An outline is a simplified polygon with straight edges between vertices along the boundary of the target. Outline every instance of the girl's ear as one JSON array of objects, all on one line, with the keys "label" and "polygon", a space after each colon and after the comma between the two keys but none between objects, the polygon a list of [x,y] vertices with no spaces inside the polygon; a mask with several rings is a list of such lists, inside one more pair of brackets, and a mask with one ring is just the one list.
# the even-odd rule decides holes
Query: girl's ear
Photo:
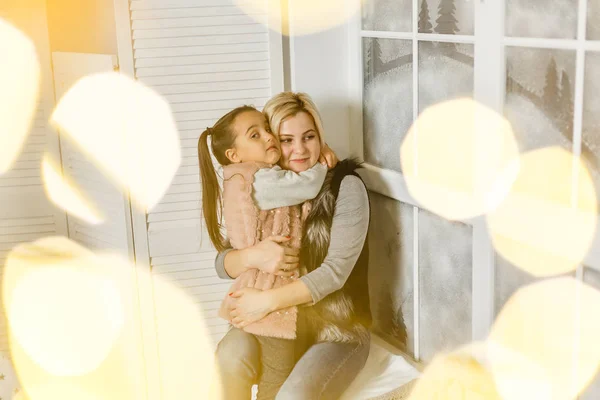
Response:
[{"label": "girl's ear", "polygon": [[225,156],[233,163],[239,163],[242,161],[241,160],[235,148],[230,148],[225,151]]}]

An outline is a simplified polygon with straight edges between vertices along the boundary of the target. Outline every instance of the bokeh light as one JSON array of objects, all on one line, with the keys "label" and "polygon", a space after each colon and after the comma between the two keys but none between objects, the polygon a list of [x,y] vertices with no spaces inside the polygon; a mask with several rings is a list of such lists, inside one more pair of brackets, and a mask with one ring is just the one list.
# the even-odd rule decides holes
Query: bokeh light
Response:
[{"label": "bokeh light", "polygon": [[[360,12],[362,0],[349,1],[345,0],[290,0],[284,3],[280,3],[275,0],[235,0],[235,5],[257,21],[267,25],[270,29],[292,36],[299,36],[317,33],[339,26]],[[282,11],[281,4],[285,4],[288,8]],[[281,20],[281,26],[274,23]]]},{"label": "bokeh light", "polygon": [[81,79],[62,97],[51,118],[51,122],[57,127],[71,140],[75,142],[89,159],[112,180],[122,187],[129,190],[133,201],[143,208],[149,210],[156,205],[168,188],[180,164],[181,156],[179,137],[169,104],[154,91],[138,82],[118,73],[106,73],[88,76]]},{"label": "bokeh light", "polygon": [[424,207],[450,220],[459,220],[471,218],[488,212],[496,207],[506,195],[518,171],[518,149],[511,126],[506,119],[494,111],[468,98],[443,102],[430,107],[423,111],[410,129],[400,147],[400,159],[403,173],[410,194]]},{"label": "bokeh light", "polygon": [[0,18],[0,53],[3,57],[0,66],[0,174],[8,171],[20,153],[30,128],[37,104],[40,82],[40,67],[34,44],[24,33]]},{"label": "bokeh light", "polygon": [[[523,155],[520,162],[521,167],[515,182],[504,202],[487,216],[487,220],[494,247],[499,254],[516,266],[537,277],[561,274],[575,269],[584,258],[592,242],[597,222],[597,202],[593,182],[589,172],[581,161],[575,159],[571,153],[558,147],[551,147],[530,152]],[[575,165],[577,173],[573,174]]]},{"label": "bokeh light", "polygon": [[[600,320],[597,313],[600,308],[600,292],[571,277],[550,279],[521,288],[510,298],[493,324],[488,340],[491,346],[490,358],[491,369],[499,391],[505,399],[572,399],[582,392],[595,375],[600,365],[600,347],[597,342],[600,335]],[[506,358],[507,353],[517,355]],[[506,349],[495,352],[494,348]],[[531,397],[532,392],[537,394]]]},{"label": "bokeh light", "polygon": [[[4,299],[5,309],[12,336],[36,364],[56,376],[74,376],[83,375],[92,371],[105,359],[121,330],[124,323],[124,314],[120,294],[112,281],[93,266],[91,254],[87,254],[57,263],[52,260],[45,262],[40,251],[51,243],[64,247],[63,241],[50,239],[41,241],[39,245],[23,245],[16,248],[10,253],[6,266],[7,270],[4,279]],[[31,261],[40,261],[37,265]]]},{"label": "bokeh light", "polygon": [[[36,400],[94,400],[98,399],[125,400],[146,398],[148,372],[155,368],[160,370],[162,399],[199,398],[213,400],[222,399],[219,392],[209,393],[211,382],[219,382],[208,332],[198,306],[178,288],[155,277],[144,277],[146,269],[137,270],[119,256],[108,254],[95,254],[65,237],[48,237],[35,242],[18,246],[9,254],[3,285],[3,304],[8,318],[11,356],[22,387],[18,398]],[[155,312],[147,326],[143,326],[136,283],[138,279],[153,282]],[[143,343],[144,337],[153,335],[141,334],[148,329],[156,330],[156,340],[153,344]],[[148,363],[145,354],[149,351],[158,351],[159,365]]]},{"label": "bokeh light", "polygon": [[76,187],[63,176],[58,168],[54,166],[47,154],[42,161],[42,174],[46,193],[49,199],[56,205],[70,214],[75,216],[91,224],[98,224],[103,222],[104,218]]},{"label": "bokeh light", "polygon": [[481,344],[474,344],[465,346],[450,353],[437,355],[426,368],[410,395],[409,400],[430,400],[434,399],[455,400],[468,400],[472,399],[483,400],[502,400],[496,388],[492,374],[479,359],[480,354],[484,359],[485,355],[480,349]]}]

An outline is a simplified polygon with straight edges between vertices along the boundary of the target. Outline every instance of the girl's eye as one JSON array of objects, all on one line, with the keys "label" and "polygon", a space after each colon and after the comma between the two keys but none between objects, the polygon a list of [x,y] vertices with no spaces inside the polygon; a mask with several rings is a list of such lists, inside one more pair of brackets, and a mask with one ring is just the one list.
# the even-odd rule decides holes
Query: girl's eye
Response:
[{"label": "girl's eye", "polygon": [[254,132],[251,136],[252,139],[255,139],[259,137],[259,134],[255,132],[255,134]]}]

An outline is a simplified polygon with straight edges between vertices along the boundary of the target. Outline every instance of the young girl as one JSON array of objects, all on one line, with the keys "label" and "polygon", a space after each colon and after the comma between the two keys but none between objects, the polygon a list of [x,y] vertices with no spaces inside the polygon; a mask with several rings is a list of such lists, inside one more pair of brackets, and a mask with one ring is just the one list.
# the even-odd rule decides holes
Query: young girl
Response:
[{"label": "young girl", "polygon": [[[198,146],[203,198],[203,213],[211,241],[218,251],[224,250],[226,246],[220,228],[219,214],[224,217],[228,240],[233,248],[240,249],[250,247],[271,236],[286,236],[289,240],[282,245],[299,248],[302,230],[302,223],[308,212],[308,207],[300,204],[317,196],[325,178],[327,167],[319,163],[310,169],[299,174],[274,166],[279,160],[281,153],[278,140],[274,137],[263,114],[252,107],[244,106],[235,109],[224,116],[212,127],[202,133]],[[273,399],[295,365],[294,342],[296,335],[297,307],[291,307],[268,315],[259,321],[245,326],[244,330],[255,335],[261,346],[261,357],[262,373],[258,385],[258,399]],[[266,290],[282,286],[295,280],[299,275],[297,271],[289,277],[266,273],[253,268],[241,274],[232,286],[231,292],[243,287],[249,287]],[[217,209],[221,203],[221,193],[208,148],[209,135],[214,156],[223,167],[223,210]],[[232,298],[226,297],[219,312],[220,316],[231,321]]]}]

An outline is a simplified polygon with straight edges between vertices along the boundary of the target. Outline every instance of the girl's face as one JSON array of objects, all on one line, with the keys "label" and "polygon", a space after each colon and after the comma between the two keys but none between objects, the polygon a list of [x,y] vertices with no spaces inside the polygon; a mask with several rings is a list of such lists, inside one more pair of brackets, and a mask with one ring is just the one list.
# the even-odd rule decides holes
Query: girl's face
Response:
[{"label": "girl's face", "polygon": [[225,154],[230,161],[234,163],[247,162],[262,162],[270,164],[275,164],[279,161],[281,154],[279,143],[271,132],[270,128],[263,114],[258,111],[248,111],[237,116],[234,123],[233,130],[236,136],[233,148],[226,150]]},{"label": "girl's face", "polygon": [[279,133],[279,139],[282,153],[280,164],[281,167],[298,173],[305,171],[315,165],[319,158],[321,151],[320,137],[315,126],[313,118],[307,112],[300,112],[294,116],[286,119],[281,123]]}]

